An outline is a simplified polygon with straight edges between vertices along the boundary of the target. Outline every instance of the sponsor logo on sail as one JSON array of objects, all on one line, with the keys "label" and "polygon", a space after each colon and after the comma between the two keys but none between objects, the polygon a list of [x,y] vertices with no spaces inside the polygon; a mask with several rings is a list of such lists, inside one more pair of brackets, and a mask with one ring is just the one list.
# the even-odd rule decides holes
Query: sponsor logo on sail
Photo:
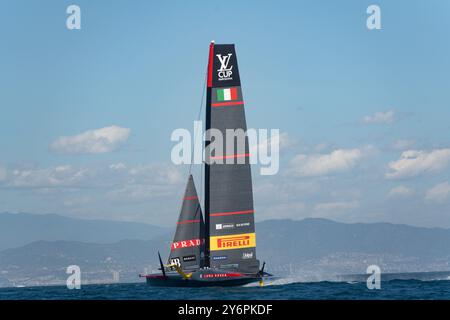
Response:
[{"label": "sponsor logo on sail", "polygon": [[219,268],[224,269],[237,269],[239,268],[239,264],[221,264]]},{"label": "sponsor logo on sail", "polygon": [[196,256],[194,255],[189,255],[187,256],[183,256],[183,262],[195,261],[196,260]]},{"label": "sponsor logo on sail", "polygon": [[212,273],[210,274],[204,274],[200,275],[200,278],[221,278],[234,277],[238,277],[243,275],[240,273]]},{"label": "sponsor logo on sail", "polygon": [[215,260],[226,260],[227,258],[227,256],[213,256],[212,259]]},{"label": "sponsor logo on sail", "polygon": [[[179,257],[173,257],[175,258],[171,258],[169,262],[169,264],[173,266],[174,265],[181,267],[179,266],[181,266],[180,259]],[[172,270],[175,268],[171,267]]]},{"label": "sponsor logo on sail", "polygon": [[220,64],[220,68],[217,70],[218,74],[218,77],[219,81],[224,80],[232,80],[232,71],[233,65],[229,66],[232,54],[233,53],[230,53],[226,55],[222,55],[218,54],[216,55],[219,60]]},{"label": "sponsor logo on sail", "polygon": [[230,229],[234,228],[234,224],[232,223],[227,223],[223,224],[216,224],[216,230],[229,229]]},{"label": "sponsor logo on sail", "polygon": [[236,247],[240,247],[249,245],[250,241],[250,236],[246,235],[244,236],[233,237],[227,238],[219,238],[217,241],[217,246],[220,248]]},{"label": "sponsor logo on sail", "polygon": [[200,246],[203,242],[204,239],[191,239],[189,240],[185,240],[171,243],[171,250],[176,250],[176,249],[192,247]]},{"label": "sponsor logo on sail", "polygon": [[242,259],[252,259],[253,257],[253,252],[243,252],[242,257]]},{"label": "sponsor logo on sail", "polygon": [[234,225],[238,228],[242,227],[246,227],[250,226],[250,222],[244,222],[242,223],[236,223],[236,225]]},{"label": "sponsor logo on sail", "polygon": [[247,234],[241,234],[222,236],[216,236],[210,237],[210,250],[214,251],[215,250],[224,250],[244,248],[256,247],[255,233],[249,233]]}]

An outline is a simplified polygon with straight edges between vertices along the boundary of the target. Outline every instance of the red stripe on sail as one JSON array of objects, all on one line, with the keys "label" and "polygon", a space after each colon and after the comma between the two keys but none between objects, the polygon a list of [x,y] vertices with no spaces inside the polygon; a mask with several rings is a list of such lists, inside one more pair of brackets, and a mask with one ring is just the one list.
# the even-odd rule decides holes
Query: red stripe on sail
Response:
[{"label": "red stripe on sail", "polygon": [[200,221],[199,219],[195,220],[186,220],[178,222],[176,223],[179,225],[193,223],[201,222]]},{"label": "red stripe on sail", "polygon": [[244,101],[230,101],[232,102],[228,102],[212,103],[211,106],[213,107],[230,106],[243,105],[244,103]]},{"label": "red stripe on sail", "polygon": [[245,210],[243,211],[224,212],[216,213],[211,213],[210,216],[225,216],[232,215],[245,214],[249,214],[254,213],[254,210]]},{"label": "red stripe on sail", "polygon": [[217,156],[211,156],[210,159],[222,159],[235,158],[250,157],[250,154],[248,153],[244,154],[237,154],[233,155]]},{"label": "red stripe on sail", "polygon": [[214,43],[211,43],[210,46],[209,54],[208,67],[207,85],[208,87],[212,87],[213,68],[213,57],[214,47]]},{"label": "red stripe on sail", "polygon": [[183,200],[194,200],[199,198],[196,196],[190,196],[188,197],[184,197]]}]

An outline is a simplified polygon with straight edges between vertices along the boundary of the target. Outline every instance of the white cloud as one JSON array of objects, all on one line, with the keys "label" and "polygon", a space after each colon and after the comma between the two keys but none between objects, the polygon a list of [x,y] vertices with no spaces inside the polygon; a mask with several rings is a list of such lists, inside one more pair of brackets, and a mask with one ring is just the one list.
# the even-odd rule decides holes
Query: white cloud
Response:
[{"label": "white cloud", "polygon": [[394,141],[392,145],[392,148],[396,150],[405,150],[411,148],[415,143],[415,141],[411,139],[399,139],[395,141]]},{"label": "white cloud", "polygon": [[388,197],[392,198],[401,197],[406,197],[410,196],[414,194],[414,190],[410,188],[403,186],[399,186],[391,189],[388,194]]},{"label": "white cloud", "polygon": [[357,201],[337,201],[335,202],[327,202],[319,203],[314,206],[314,210],[317,211],[339,211],[353,209],[359,207],[359,202]]},{"label": "white cloud", "polygon": [[[187,177],[183,176],[176,166],[166,164],[154,163],[156,164],[150,164],[131,167],[126,171],[126,175],[123,183],[114,188],[107,193],[108,198],[115,201],[124,201],[128,202],[141,201],[145,201],[154,198],[170,196],[177,192],[182,190],[181,186],[186,182]],[[126,167],[124,164],[120,163],[115,165],[116,170],[124,171]]]},{"label": "white cloud", "polygon": [[361,161],[370,147],[366,150],[360,149],[337,149],[328,154],[297,155],[291,162],[292,173],[302,176],[316,176],[325,175],[336,172],[346,171],[352,168]]},{"label": "white cloud", "polygon": [[5,181],[7,178],[7,172],[6,168],[0,165],[0,182],[3,181]]},{"label": "white cloud", "polygon": [[393,110],[388,110],[390,111],[382,112],[376,112],[375,114],[368,116],[363,117],[362,122],[366,124],[390,124],[394,122],[395,120],[395,114]]},{"label": "white cloud", "polygon": [[260,207],[262,208],[256,207],[257,212],[255,216],[258,221],[261,221],[269,219],[300,219],[308,217],[310,213],[307,209],[306,204],[300,201],[287,202],[283,202],[275,203],[271,205],[264,206]]},{"label": "white cloud", "polygon": [[164,223],[174,219],[173,212],[179,210],[180,203],[187,179],[186,171],[180,166],[176,166],[169,163],[154,163],[138,165],[121,162],[102,163],[83,165],[62,165],[43,167],[8,166],[8,173],[4,182],[0,182],[0,188],[7,189],[8,194],[14,192],[15,196],[11,198],[0,197],[4,210],[20,212],[53,212],[89,218],[106,219],[153,221]]},{"label": "white cloud", "polygon": [[135,184],[131,184],[109,191],[106,196],[111,200],[120,202],[124,201],[128,202],[141,201],[149,200],[154,198],[170,196],[174,194],[173,185],[151,185]]},{"label": "white cloud", "polygon": [[269,137],[260,141],[256,144],[252,141],[249,142],[253,144],[250,146],[250,154],[268,154],[268,150],[270,151],[272,148],[271,144],[275,141],[278,141],[279,146],[279,150],[287,149],[293,146],[299,142],[297,140],[289,136],[287,132],[284,132],[271,136],[271,132],[268,132]]},{"label": "white cloud", "polygon": [[184,182],[184,178],[176,166],[168,164],[158,163],[128,167],[123,162],[106,166],[77,167],[68,165],[63,165],[46,168],[36,168],[18,169],[12,170],[11,174],[7,176],[6,185],[10,187],[21,188],[35,188],[39,189],[54,188],[122,188],[128,185],[145,185],[149,186],[160,185],[168,185],[173,186]]},{"label": "white cloud", "polygon": [[258,179],[254,181],[254,188],[253,188],[256,201],[260,204],[267,205],[271,205],[275,202],[286,203],[292,201],[298,201],[310,197],[320,191],[320,185],[315,181],[298,181],[298,179],[280,179],[269,181],[262,181]]},{"label": "white cloud", "polygon": [[283,132],[279,134],[279,138],[280,150],[290,148],[298,144],[299,142],[299,140],[289,135],[288,134],[287,132]]},{"label": "white cloud", "polygon": [[386,173],[386,178],[399,178],[416,176],[423,173],[439,171],[446,168],[450,160],[450,149],[437,149],[429,152],[424,151],[410,150],[402,152],[399,160],[393,161],[388,164],[390,172]]},{"label": "white cloud", "polygon": [[57,152],[73,154],[97,154],[111,152],[117,149],[128,140],[131,130],[127,128],[123,128],[118,126],[112,126],[91,130],[72,136],[62,136],[55,140],[51,145],[51,149]]},{"label": "white cloud", "polygon": [[437,202],[443,202],[449,198],[450,196],[450,185],[447,181],[442,183],[438,184],[427,191],[425,198],[427,200]]},{"label": "white cloud", "polygon": [[135,166],[128,171],[131,178],[133,182],[146,181],[150,181],[154,184],[169,184],[173,185],[185,182],[185,178],[178,169],[174,165],[158,164],[149,164],[147,165]]},{"label": "white cloud", "polygon": [[112,164],[108,167],[112,170],[124,170],[126,169],[126,165],[120,162],[118,163]]},{"label": "white cloud", "polygon": [[314,151],[317,152],[321,152],[327,149],[328,147],[329,149],[329,145],[326,143],[320,143],[316,145],[313,148]]},{"label": "white cloud", "polygon": [[75,169],[67,165],[48,168],[28,169],[19,169],[13,170],[8,182],[8,185],[14,187],[40,188],[73,186],[82,179],[85,172],[85,169]]}]

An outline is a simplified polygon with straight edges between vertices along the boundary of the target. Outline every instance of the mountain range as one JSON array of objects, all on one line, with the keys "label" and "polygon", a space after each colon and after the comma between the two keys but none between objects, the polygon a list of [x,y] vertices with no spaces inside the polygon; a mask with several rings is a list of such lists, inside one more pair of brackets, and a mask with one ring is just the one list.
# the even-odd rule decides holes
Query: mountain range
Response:
[{"label": "mountain range", "polygon": [[[81,267],[84,282],[106,282],[119,281],[139,281],[138,274],[158,269],[157,251],[160,251],[163,258],[167,258],[172,236],[172,230],[145,224],[69,218],[57,215],[0,214],[0,270],[0,286],[22,285],[65,284],[67,266],[76,264]],[[262,261],[266,261],[268,270],[278,275],[287,275],[299,277],[306,280],[329,279],[336,275],[356,273],[365,273],[367,267],[372,264],[380,266],[382,272],[405,272],[446,271],[450,269],[450,230],[439,228],[424,228],[385,223],[361,223],[347,224],[324,219],[309,219],[300,220],[269,220],[257,223],[257,256]]]},{"label": "mountain range", "polygon": [[19,247],[30,243],[34,241],[43,240],[53,241],[58,240],[75,241],[99,243],[111,243],[126,239],[132,239],[149,240],[156,236],[168,232],[169,229],[141,223],[101,220],[97,220],[77,219],[55,214],[37,214],[19,213],[15,214],[11,213],[0,213],[0,251],[9,248]]}]

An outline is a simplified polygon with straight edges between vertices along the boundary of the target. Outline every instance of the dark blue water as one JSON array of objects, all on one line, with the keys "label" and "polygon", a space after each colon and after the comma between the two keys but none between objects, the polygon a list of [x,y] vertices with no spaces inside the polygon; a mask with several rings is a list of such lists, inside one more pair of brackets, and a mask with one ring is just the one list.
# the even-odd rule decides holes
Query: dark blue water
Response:
[{"label": "dark blue water", "polygon": [[261,299],[397,299],[450,299],[450,281],[391,280],[382,282],[380,290],[368,290],[365,282],[350,283],[346,282],[300,282],[287,284],[245,287],[223,288],[219,287],[209,288],[157,288],[148,286],[144,283],[99,285],[84,285],[78,290],[70,290],[63,286],[18,288],[0,288],[0,300],[9,299],[127,299],[145,300],[150,299],[203,299],[207,300],[216,299],[254,300]]}]

